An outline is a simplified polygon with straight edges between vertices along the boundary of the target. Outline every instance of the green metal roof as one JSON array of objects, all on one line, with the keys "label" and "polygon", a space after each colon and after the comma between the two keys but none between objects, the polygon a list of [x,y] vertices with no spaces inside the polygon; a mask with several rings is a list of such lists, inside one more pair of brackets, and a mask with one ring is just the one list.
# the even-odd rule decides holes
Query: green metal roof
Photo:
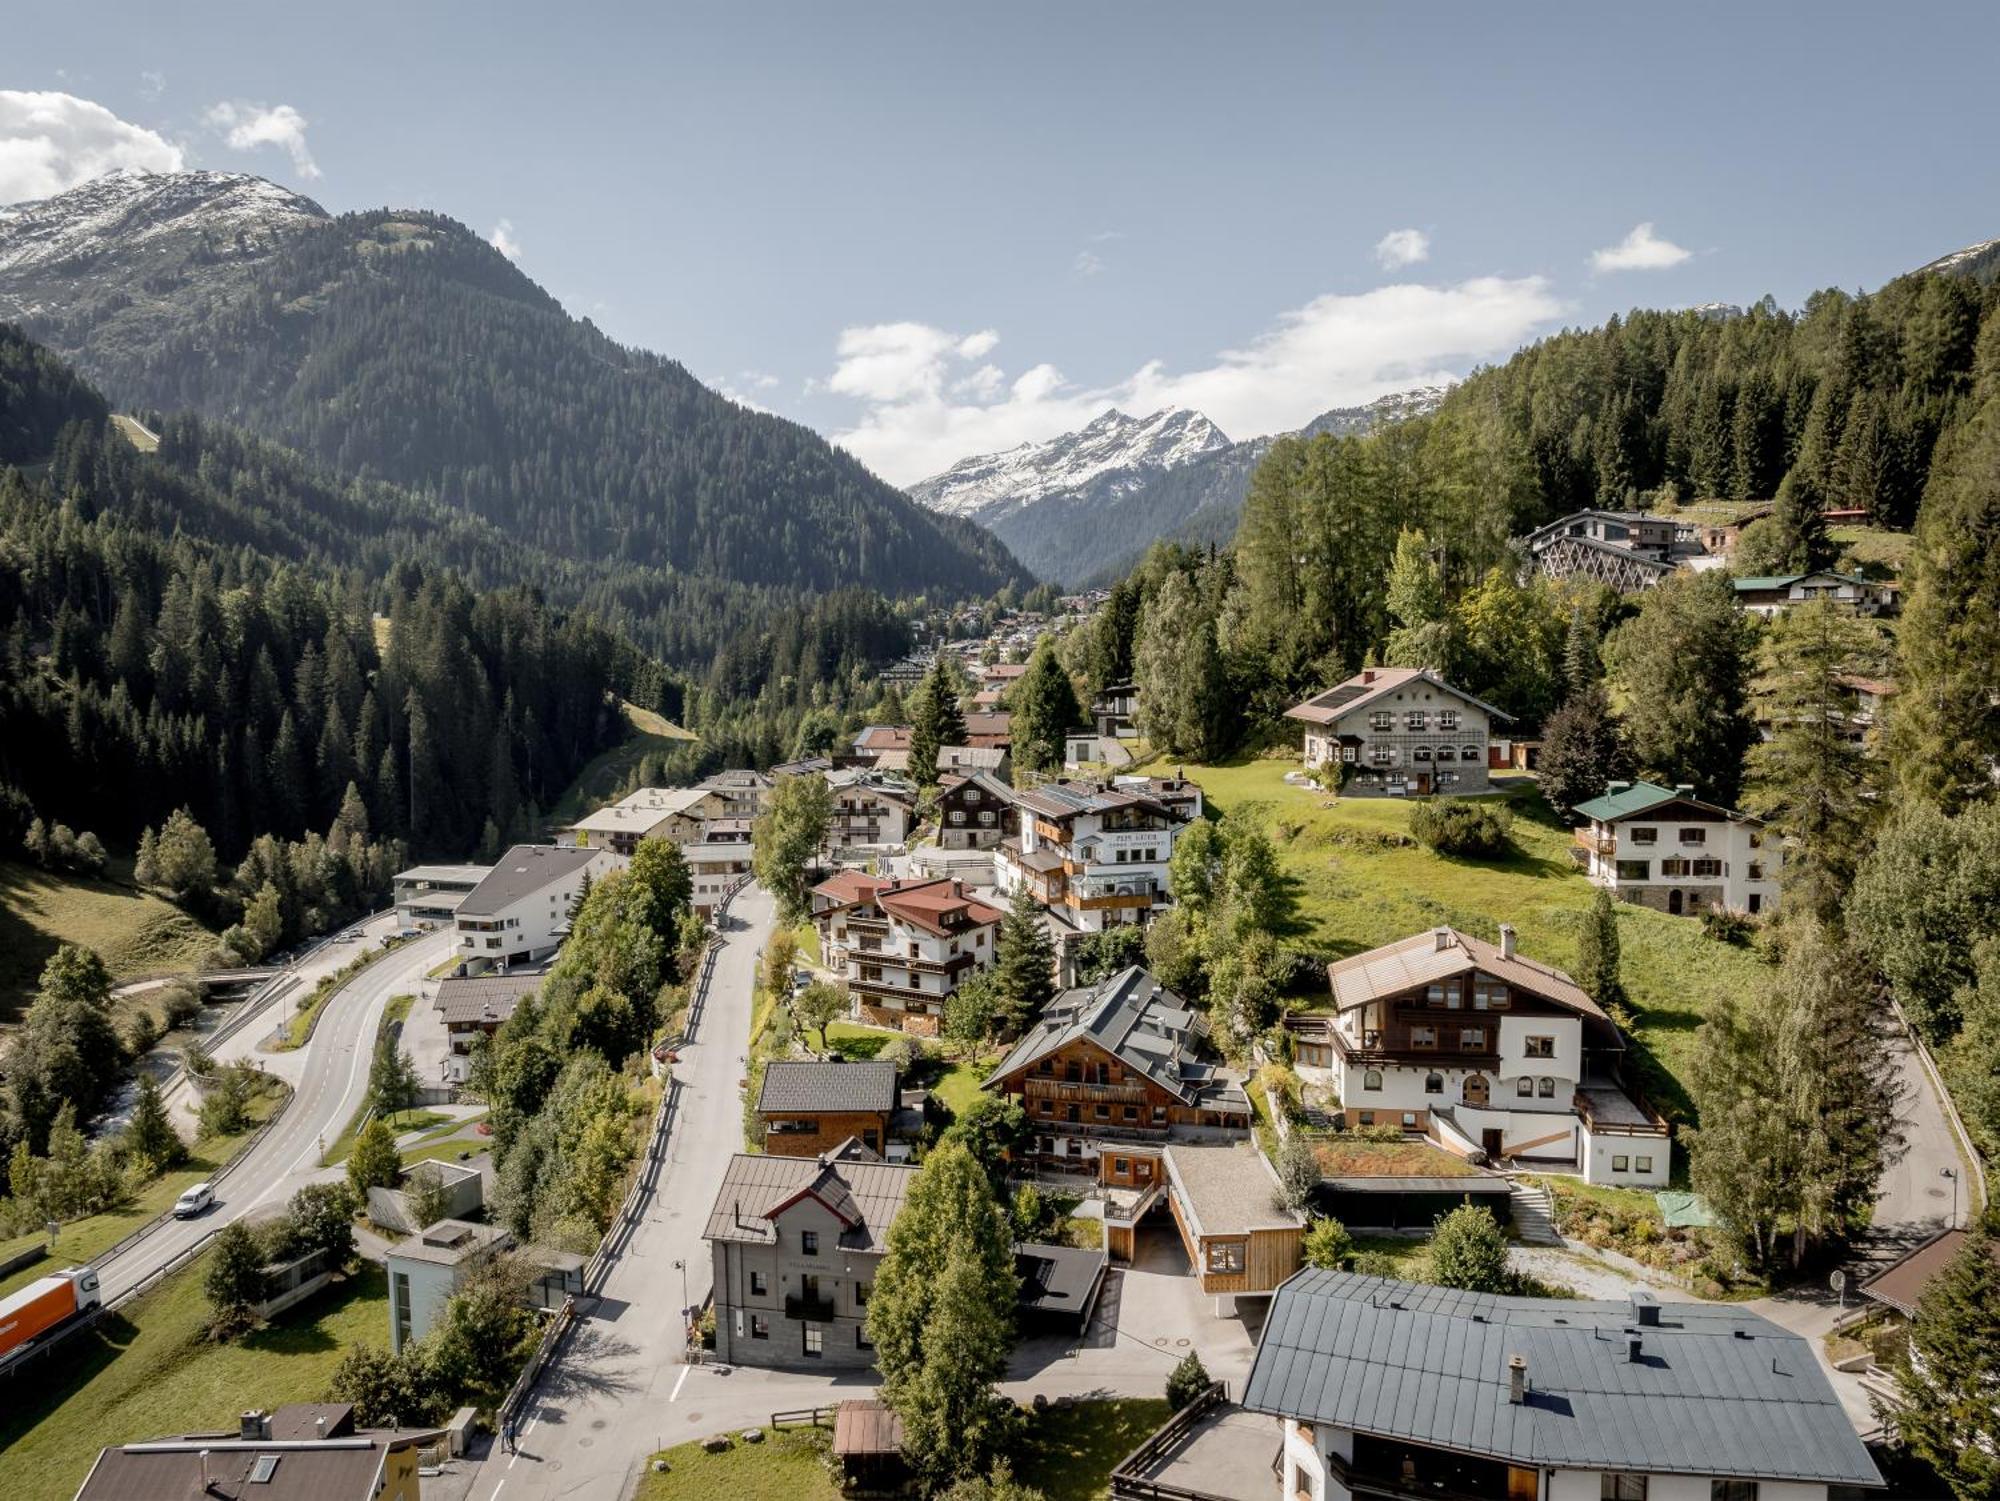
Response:
[{"label": "green metal roof", "polygon": [[1599,797],[1576,806],[1573,811],[1595,821],[1612,821],[1644,812],[1663,803],[1675,800],[1679,795],[1670,789],[1645,782],[1636,782],[1624,790]]},{"label": "green metal roof", "polygon": [[1733,579],[1733,585],[1739,591],[1764,591],[1787,589],[1802,579],[1817,578],[1829,578],[1844,583],[1866,587],[1867,581],[1857,576],[1839,573],[1832,570],[1815,570],[1810,572],[1787,575],[1757,576],[1744,576]]}]

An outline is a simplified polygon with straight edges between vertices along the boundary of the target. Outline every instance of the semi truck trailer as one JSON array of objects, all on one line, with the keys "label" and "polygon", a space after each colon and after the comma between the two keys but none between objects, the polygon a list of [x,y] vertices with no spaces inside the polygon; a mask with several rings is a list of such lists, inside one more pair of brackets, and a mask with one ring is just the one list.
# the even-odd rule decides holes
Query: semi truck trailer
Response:
[{"label": "semi truck trailer", "polygon": [[102,1303],[97,1273],[89,1267],[74,1267],[40,1278],[0,1300],[0,1365],[4,1365],[31,1341]]}]

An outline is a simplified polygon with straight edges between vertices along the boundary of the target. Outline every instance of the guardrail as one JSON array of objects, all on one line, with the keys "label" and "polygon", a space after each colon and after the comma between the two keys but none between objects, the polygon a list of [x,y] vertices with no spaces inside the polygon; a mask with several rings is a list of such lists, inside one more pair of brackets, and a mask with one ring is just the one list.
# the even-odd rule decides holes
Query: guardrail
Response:
[{"label": "guardrail", "polygon": [[779,1411],[770,1414],[770,1428],[780,1430],[790,1427],[821,1427],[831,1425],[838,1411],[832,1406]]},{"label": "guardrail", "polygon": [[549,1324],[522,1371],[495,1411],[495,1426],[504,1430],[554,1357],[557,1346],[575,1321],[574,1298],[567,1298]]}]

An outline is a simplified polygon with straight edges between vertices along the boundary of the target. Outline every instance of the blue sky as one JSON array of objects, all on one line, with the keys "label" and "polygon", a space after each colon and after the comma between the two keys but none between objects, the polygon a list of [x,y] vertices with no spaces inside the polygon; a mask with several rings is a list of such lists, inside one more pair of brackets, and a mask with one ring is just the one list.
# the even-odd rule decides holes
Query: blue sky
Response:
[{"label": "blue sky", "polygon": [[1942,252],[2000,234],[1999,7],[1226,4],[533,4],[403,0],[398,5],[72,1],[15,8],[1,79],[0,200],[123,160],[257,170],[334,208],[434,207],[504,241],[527,273],[616,338],[671,354],[718,387],[839,437],[892,480],[910,481],[961,456],[1072,428],[1106,406],[1198,405],[1235,437],[1296,425],[1318,411],[1499,358],[1535,335],[1628,308],[1776,297],[1791,306],[1820,285],[1873,286]]}]

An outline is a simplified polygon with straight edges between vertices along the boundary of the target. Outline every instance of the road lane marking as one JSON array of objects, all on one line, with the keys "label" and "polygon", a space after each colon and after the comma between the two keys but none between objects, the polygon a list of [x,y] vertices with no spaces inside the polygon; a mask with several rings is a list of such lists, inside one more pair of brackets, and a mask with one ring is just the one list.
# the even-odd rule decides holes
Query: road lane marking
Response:
[{"label": "road lane marking", "polygon": [[692,1367],[684,1365],[669,1398],[670,1404],[677,1399]]}]

